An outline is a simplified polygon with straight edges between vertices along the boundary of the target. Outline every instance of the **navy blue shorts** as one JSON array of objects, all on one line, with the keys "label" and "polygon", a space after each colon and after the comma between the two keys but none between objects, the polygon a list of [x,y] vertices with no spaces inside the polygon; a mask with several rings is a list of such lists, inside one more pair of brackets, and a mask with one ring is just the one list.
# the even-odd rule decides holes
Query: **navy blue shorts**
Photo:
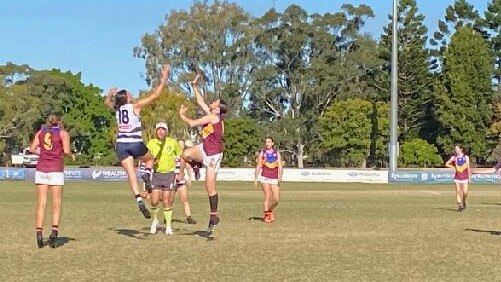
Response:
[{"label": "navy blue shorts", "polygon": [[132,143],[117,143],[115,147],[116,152],[119,160],[120,162],[130,156],[134,157],[135,158],[141,157],[147,154],[148,150],[148,149],[143,142],[136,142]]}]

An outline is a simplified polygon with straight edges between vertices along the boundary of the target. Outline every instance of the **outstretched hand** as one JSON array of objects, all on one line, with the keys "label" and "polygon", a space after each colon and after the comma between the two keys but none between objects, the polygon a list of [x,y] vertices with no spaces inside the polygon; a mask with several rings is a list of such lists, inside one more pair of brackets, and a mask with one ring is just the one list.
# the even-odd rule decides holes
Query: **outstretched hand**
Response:
[{"label": "outstretched hand", "polygon": [[110,97],[116,94],[116,93],[118,89],[117,87],[111,87],[108,92],[107,96],[111,96]]},{"label": "outstretched hand", "polygon": [[170,65],[168,64],[164,64],[166,65],[163,65],[161,72],[161,82],[164,83],[166,82],[170,75]]},{"label": "outstretched hand", "polygon": [[191,86],[194,87],[198,86],[198,82],[201,77],[200,73],[199,75],[198,73],[193,81],[191,81]]}]

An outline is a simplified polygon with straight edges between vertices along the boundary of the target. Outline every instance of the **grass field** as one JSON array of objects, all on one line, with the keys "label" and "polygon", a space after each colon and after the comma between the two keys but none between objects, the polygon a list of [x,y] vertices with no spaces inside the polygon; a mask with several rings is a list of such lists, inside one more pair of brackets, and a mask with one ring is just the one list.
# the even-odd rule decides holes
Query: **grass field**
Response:
[{"label": "grass field", "polygon": [[[501,216],[500,193],[497,186],[473,186],[467,212],[460,214],[455,211],[455,199],[452,185],[390,185],[283,183],[281,201],[276,213],[277,222],[270,224],[261,223],[261,192],[250,183],[219,183],[221,224],[217,227],[214,241],[207,241],[191,234],[206,228],[208,203],[201,183],[196,183],[190,193],[193,217],[200,222],[196,226],[174,221],[175,236],[167,236],[160,232],[155,235],[148,235],[150,223],[140,215],[125,183],[68,182],[65,189],[60,237],[63,245],[56,249],[35,247],[34,227],[35,187],[29,182],[1,181],[0,186],[0,227],[2,241],[0,245],[0,281],[63,281],[154,281],[334,281],[338,280],[403,281],[413,280],[486,281],[499,280],[501,239],[497,230],[501,229]],[[180,203],[176,202],[174,219],[185,220]],[[50,223],[50,215],[46,220],[46,234]]]}]

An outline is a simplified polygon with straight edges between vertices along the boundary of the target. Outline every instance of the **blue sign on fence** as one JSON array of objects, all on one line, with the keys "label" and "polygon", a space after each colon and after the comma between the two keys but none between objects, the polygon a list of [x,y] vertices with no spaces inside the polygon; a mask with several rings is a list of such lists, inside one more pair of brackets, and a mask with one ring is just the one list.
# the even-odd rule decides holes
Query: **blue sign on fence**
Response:
[{"label": "blue sign on fence", "polygon": [[[428,171],[425,170],[421,171],[389,171],[389,183],[427,183],[431,184],[448,183],[454,183],[454,172],[450,171]],[[471,179],[471,183],[480,184],[495,184],[499,183],[499,175],[496,173],[492,174],[476,174],[472,175]]]},{"label": "blue sign on fence", "polygon": [[108,180],[112,181],[121,180],[125,180],[128,178],[127,174],[124,170],[120,169],[98,169],[92,171],[91,176],[92,180]]},{"label": "blue sign on fence", "polygon": [[26,179],[26,174],[25,169],[21,168],[8,168],[6,169],[0,169],[0,179],[7,179],[22,180]]},{"label": "blue sign on fence", "polygon": [[426,173],[421,172],[417,171],[390,171],[389,174],[389,181],[392,182],[419,182],[428,181],[428,174]]},{"label": "blue sign on fence", "polygon": [[78,169],[79,170],[70,169],[66,169],[64,172],[64,176],[66,180],[73,179],[84,179],[84,170]]}]

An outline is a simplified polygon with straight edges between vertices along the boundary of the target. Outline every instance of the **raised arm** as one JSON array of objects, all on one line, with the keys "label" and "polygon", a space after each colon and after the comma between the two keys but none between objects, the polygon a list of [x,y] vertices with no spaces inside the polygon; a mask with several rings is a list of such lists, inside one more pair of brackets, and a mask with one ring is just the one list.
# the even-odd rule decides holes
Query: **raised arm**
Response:
[{"label": "raised arm", "polygon": [[188,108],[183,104],[180,109],[179,112],[180,117],[184,122],[188,123],[190,127],[194,127],[210,123],[216,123],[219,121],[219,117],[215,115],[212,114],[206,115],[198,119],[193,119],[189,118],[186,116],[186,112]]},{"label": "raised arm", "polygon": [[206,114],[210,114],[211,112],[208,106],[205,102],[203,97],[199,89],[199,87],[198,82],[201,77],[200,73],[199,75],[198,73],[193,81],[191,81],[191,85],[195,94],[196,99],[197,103],[203,110]]},{"label": "raised arm", "polygon": [[105,98],[104,103],[109,109],[113,109],[114,106],[112,100],[111,102],[111,97],[117,92],[117,88],[115,87],[113,87],[109,89],[108,93]]},{"label": "raised arm", "polygon": [[163,66],[160,76],[159,83],[151,93],[144,97],[139,99],[138,101],[133,104],[134,110],[138,113],[145,106],[149,104],[150,104],[161,95],[163,88],[165,83],[167,83],[169,75],[170,75],[170,67],[168,64]]}]

